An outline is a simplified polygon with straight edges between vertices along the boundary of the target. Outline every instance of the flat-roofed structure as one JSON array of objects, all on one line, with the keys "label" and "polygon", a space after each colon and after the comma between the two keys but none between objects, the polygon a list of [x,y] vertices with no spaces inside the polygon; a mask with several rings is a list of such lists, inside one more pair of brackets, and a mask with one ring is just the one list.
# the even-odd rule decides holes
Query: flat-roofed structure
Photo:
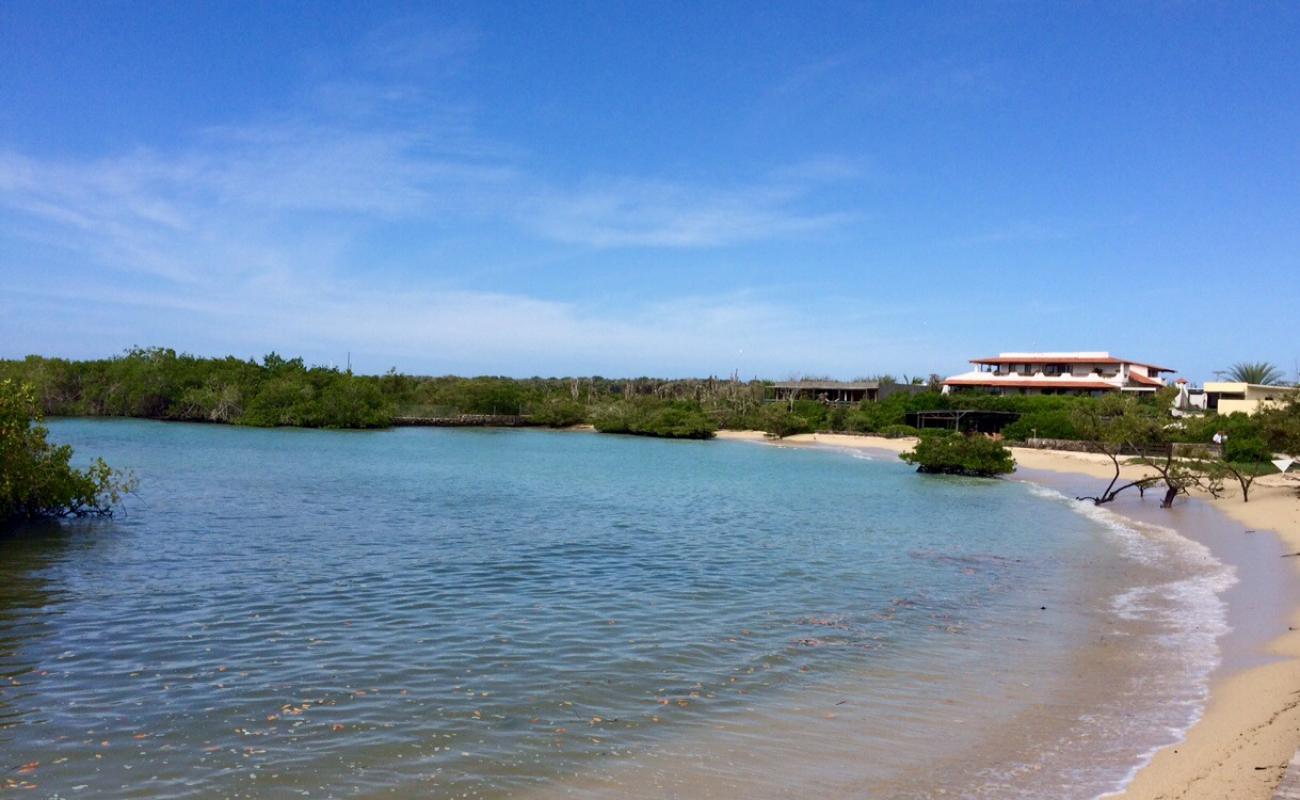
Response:
[{"label": "flat-roofed structure", "polygon": [[983,433],[1000,433],[1003,428],[1019,419],[1021,414],[1017,412],[964,409],[943,409],[908,413],[906,417],[907,424],[919,429],[928,429],[941,428],[966,433],[974,432]]},{"label": "flat-roofed structure", "polygon": [[1289,386],[1252,384],[1243,382],[1206,382],[1203,386],[1206,398],[1206,409],[1222,414],[1240,413],[1253,414],[1264,408],[1280,405],[1300,393],[1300,387]]},{"label": "flat-roofed structure", "polygon": [[1166,384],[1160,373],[1173,372],[1170,368],[1113,356],[1109,352],[1082,351],[1078,352],[1005,352],[995,356],[971,360],[975,370],[950,377],[944,381],[943,392],[964,391],[978,391],[996,394],[1047,394],[1100,395],[1116,391],[1146,393],[1154,392]]},{"label": "flat-roofed structure", "polygon": [[904,384],[875,381],[854,381],[850,382],[823,380],[776,381],[772,386],[775,401],[806,400],[813,400],[830,404],[845,405],[876,401],[900,392],[913,393],[926,391],[928,387],[924,385]]}]

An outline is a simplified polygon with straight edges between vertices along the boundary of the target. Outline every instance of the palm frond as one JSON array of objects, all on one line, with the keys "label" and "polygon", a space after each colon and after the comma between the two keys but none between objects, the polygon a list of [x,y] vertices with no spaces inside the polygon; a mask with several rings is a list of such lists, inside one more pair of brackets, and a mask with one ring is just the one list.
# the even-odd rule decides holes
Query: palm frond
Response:
[{"label": "palm frond", "polygon": [[1230,381],[1262,385],[1278,384],[1283,380],[1283,374],[1279,368],[1268,362],[1238,362],[1226,371],[1226,376]]}]

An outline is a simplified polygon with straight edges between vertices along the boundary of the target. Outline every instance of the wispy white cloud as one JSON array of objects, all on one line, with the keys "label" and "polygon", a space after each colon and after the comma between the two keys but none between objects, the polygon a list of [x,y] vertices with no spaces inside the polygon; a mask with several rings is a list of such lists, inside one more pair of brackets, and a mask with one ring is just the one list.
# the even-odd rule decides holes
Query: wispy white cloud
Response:
[{"label": "wispy white cloud", "polygon": [[768,177],[749,184],[719,186],[662,178],[616,176],[594,177],[563,187],[529,175],[521,158],[507,146],[495,146],[453,124],[416,130],[389,127],[367,128],[301,119],[208,128],[186,146],[169,153],[147,149],[97,160],[48,160],[0,150],[0,204],[50,223],[69,225],[116,240],[131,229],[164,228],[186,232],[240,217],[316,212],[342,215],[359,224],[436,215],[502,221],[530,233],[564,243],[595,246],[704,247],[775,238],[829,228],[852,219],[852,212],[807,212],[800,205],[826,181],[849,179],[862,173],[860,164],[827,156],[774,169]]},{"label": "wispy white cloud", "polygon": [[780,181],[788,181],[800,184],[859,180],[872,177],[875,171],[872,166],[862,158],[851,158],[835,155],[823,155],[809,158],[776,168],[772,173],[773,178]]},{"label": "wispy white cloud", "polygon": [[879,55],[861,48],[834,53],[799,65],[771,86],[768,93],[771,100],[783,108],[792,103],[834,103],[839,106],[858,104],[877,104],[896,101],[909,104],[982,102],[1004,95],[1007,90],[1006,72],[988,60],[970,59],[953,56],[915,60],[893,60],[882,62]]},{"label": "wispy white cloud", "polygon": [[[172,148],[143,148],[92,158],[44,158],[0,148],[0,244],[0,273],[10,287],[47,304],[43,321],[7,319],[1,326],[78,327],[73,317],[49,311],[63,294],[94,294],[98,311],[117,309],[121,319],[101,318],[98,331],[130,327],[132,342],[172,342],[182,330],[218,347],[340,347],[401,355],[423,365],[464,359],[525,372],[565,362],[572,371],[669,369],[676,359],[705,371],[728,369],[741,349],[794,370],[824,335],[813,322],[750,298],[713,298],[607,308],[590,300],[559,301],[464,289],[453,276],[473,264],[431,263],[428,256],[445,230],[490,229],[513,240],[515,251],[525,252],[541,241],[572,250],[713,248],[808,235],[841,226],[854,217],[851,210],[826,210],[818,195],[827,183],[860,175],[860,164],[825,156],[774,168],[747,181],[719,183],[669,176],[594,175],[563,184],[540,176],[523,146],[496,141],[475,129],[472,106],[435,100],[436,86],[376,75],[390,68],[452,72],[477,46],[474,32],[395,28],[369,36],[357,51],[371,73],[349,78],[326,75],[304,105],[270,119],[237,121],[199,131]],[[375,239],[389,236],[383,258],[409,261],[400,286],[389,283],[373,267]]]},{"label": "wispy white cloud", "polygon": [[481,35],[475,28],[462,24],[447,24],[442,21],[419,16],[394,19],[373,29],[363,36],[357,48],[357,54],[362,67],[377,71],[400,72],[415,68],[423,70],[434,69],[444,74],[465,68],[467,60],[479,47]]},{"label": "wispy white cloud", "polygon": [[858,50],[845,50],[808,61],[794,68],[773,86],[770,91],[773,95],[784,96],[794,96],[802,93],[836,73],[860,63],[864,53]]},{"label": "wispy white cloud", "polygon": [[280,266],[319,273],[320,240],[360,234],[394,222],[430,226],[441,224],[490,224],[514,229],[521,240],[533,237],[581,247],[706,248],[805,235],[841,226],[853,218],[851,211],[804,210],[825,181],[846,179],[860,169],[852,162],[823,157],[779,168],[749,184],[718,186],[659,178],[594,177],[561,187],[528,174],[524,162],[508,148],[468,135],[459,124],[417,131],[390,127],[368,128],[304,119],[285,120],[211,128],[171,153],[147,149],[91,160],[53,160],[0,151],[0,205],[11,213],[0,229],[29,241],[53,240],[102,265],[181,281],[205,274]]},{"label": "wispy white cloud", "polygon": [[831,228],[851,220],[850,212],[819,213],[797,210],[797,201],[804,190],[769,184],[757,184],[740,187],[715,188],[668,181],[618,178],[590,180],[571,190],[544,189],[524,205],[525,222],[542,236],[563,242],[602,247],[642,246],[655,247],[708,247],[801,235]]},{"label": "wispy white cloud", "polygon": [[246,127],[211,130],[205,138],[204,151],[220,154],[210,158],[201,182],[221,203],[285,211],[320,211],[354,215],[360,218],[390,218],[425,214],[431,211],[472,211],[471,198],[479,191],[517,181],[516,169],[478,148],[463,148],[454,138],[435,132],[368,130],[298,123]]},{"label": "wispy white cloud", "polygon": [[[566,190],[539,184],[506,159],[469,157],[401,133],[280,125],[209,130],[192,149],[167,156],[151,150],[91,161],[53,161],[0,153],[0,238],[23,243],[34,259],[0,255],[0,269],[11,286],[45,303],[40,325],[96,332],[96,343],[206,342],[213,351],[258,352],[271,346],[316,354],[345,350],[382,354],[412,369],[514,372],[727,372],[738,367],[764,374],[838,370],[836,358],[809,364],[810,354],[853,352],[869,325],[827,333],[816,320],[752,297],[675,298],[610,307],[594,300],[553,301],[520,294],[471,291],[415,276],[399,287],[375,279],[354,247],[359,238],[387,222],[421,225],[442,216],[454,221],[493,219],[546,239],[583,247],[711,247],[823,230],[845,222],[847,214],[793,212],[791,208],[815,183],[793,173],[720,189],[664,180],[592,179]],[[93,315],[75,305],[85,295],[96,298]],[[6,325],[31,327],[35,321],[10,315]],[[10,346],[20,346],[25,337],[8,334]]]},{"label": "wispy white cloud", "polygon": [[[530,374],[727,374],[736,369],[743,375],[835,374],[846,378],[869,369],[905,369],[921,361],[931,345],[923,334],[884,334],[878,309],[828,303],[838,323],[828,328],[821,316],[795,312],[775,298],[748,292],[682,297],[610,308],[596,301],[554,301],[516,293],[461,290],[386,291],[349,283],[296,286],[292,292],[249,292],[246,285],[183,292],[155,287],[132,289],[94,281],[75,287],[54,286],[21,292],[25,303],[56,323],[72,321],[104,330],[125,344],[159,342],[211,352],[257,355],[271,348],[296,351],[323,364],[351,351],[362,370],[380,371],[392,365],[408,371]],[[122,319],[136,319],[145,311],[149,320],[120,329]],[[88,294],[96,299],[91,309],[79,305]]]}]

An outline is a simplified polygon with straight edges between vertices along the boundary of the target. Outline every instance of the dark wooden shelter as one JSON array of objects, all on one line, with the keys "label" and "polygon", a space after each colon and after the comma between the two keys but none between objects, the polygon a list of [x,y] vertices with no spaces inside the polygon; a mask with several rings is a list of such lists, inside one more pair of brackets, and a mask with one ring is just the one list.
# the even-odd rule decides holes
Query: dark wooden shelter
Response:
[{"label": "dark wooden shelter", "polygon": [[854,405],[864,401],[873,402],[899,392],[914,393],[926,391],[928,387],[924,385],[889,383],[882,383],[878,381],[857,381],[849,382],[820,380],[779,381],[772,385],[773,395],[769,401],[812,400],[834,405]]},{"label": "dark wooden shelter", "polygon": [[942,428],[961,432],[998,433],[1006,426],[1017,420],[1021,416],[1018,412],[982,410],[950,409],[912,412],[907,415],[907,423],[918,429],[933,428]]}]

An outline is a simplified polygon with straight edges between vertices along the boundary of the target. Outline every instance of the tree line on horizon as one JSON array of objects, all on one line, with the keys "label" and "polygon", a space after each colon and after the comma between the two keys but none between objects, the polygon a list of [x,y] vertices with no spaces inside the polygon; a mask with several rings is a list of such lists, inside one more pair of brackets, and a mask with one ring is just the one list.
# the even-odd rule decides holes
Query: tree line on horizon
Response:
[{"label": "tree line on horizon", "polygon": [[[1300,453],[1300,398],[1255,414],[1171,416],[1175,387],[1139,397],[1114,394],[1105,396],[942,394],[936,386],[852,405],[833,405],[811,400],[769,400],[767,382],[731,379],[477,378],[408,376],[392,371],[380,376],[364,376],[271,354],[260,360],[201,358],[158,348],[131,350],[116,358],[78,361],[31,356],[22,360],[0,360],[0,520],[106,514],[135,483],[98,460],[82,471],[70,466],[71,449],[47,442],[44,416],[114,416],[272,427],[374,428],[390,426],[398,416],[444,416],[460,414],[525,415],[531,424],[561,427],[590,422],[598,431],[675,438],[710,438],[720,428],[762,430],[777,438],[808,431],[858,432],[893,437],[921,434],[915,449],[904,456],[923,471],[992,476],[1015,469],[1004,443],[979,436],[913,428],[905,423],[918,411],[963,409],[1014,412],[1019,417],[1001,430],[1005,441],[1025,441],[1033,436],[1081,441],[1113,461],[1115,478],[1092,501],[1106,504],[1124,490],[1164,487],[1164,505],[1195,486],[1217,495],[1226,481],[1239,483],[1244,500],[1255,477],[1273,470],[1270,460],[1275,452]],[[1121,456],[1134,456],[1153,473],[1135,481],[1121,482]],[[1217,432],[1228,437],[1220,453],[1203,446],[1176,457],[1173,443],[1208,444]]]},{"label": "tree line on horizon", "polygon": [[[165,348],[135,348],[111,359],[73,360],[32,356],[19,360],[0,360],[0,375],[32,387],[44,416],[128,417],[269,427],[384,428],[401,419],[489,415],[523,417],[529,425],[556,427],[590,424],[600,431],[680,438],[709,438],[719,429],[761,430],[781,437],[820,429],[901,436],[912,432],[905,422],[916,411],[961,407],[1051,411],[1068,406],[1069,398],[997,398],[941,395],[936,376],[931,376],[930,392],[894,395],[881,402],[846,408],[807,399],[768,403],[770,381],[729,378],[682,379],[578,377],[548,378],[416,376],[390,371],[381,375],[358,375],[335,367],[309,366],[300,358],[286,358],[273,352],[261,359],[209,358],[180,354]],[[1036,419],[1045,432],[1052,424]]]},{"label": "tree line on horizon", "polygon": [[[273,352],[261,359],[196,357],[166,348],[133,348],[113,358],[78,360],[32,356],[19,360],[0,360],[0,375],[32,387],[45,416],[102,416],[232,424],[263,427],[384,428],[403,418],[443,418],[471,415],[523,417],[527,424],[555,427],[590,424],[602,431],[685,438],[707,438],[720,428],[768,430],[786,435],[814,429],[829,422],[825,405],[805,400],[783,406],[764,403],[771,382],[730,378],[686,379],[575,377],[412,376],[391,370],[381,375],[360,375],[333,367],[307,365],[301,358],[287,358]],[[888,420],[901,425],[905,410]],[[866,419],[861,430],[875,429]]]},{"label": "tree line on horizon", "polygon": [[[778,437],[817,430],[902,436],[916,433],[907,423],[917,411],[964,409],[1015,412],[1019,418],[1001,431],[1007,440],[1085,438],[1074,409],[1096,405],[1097,398],[1059,395],[942,394],[934,375],[925,391],[893,393],[882,400],[851,405],[832,405],[809,399],[771,402],[769,381],[724,378],[682,379],[581,377],[545,378],[414,376],[391,370],[381,375],[360,375],[333,367],[306,365],[302,358],[287,358],[273,352],[260,360],[199,357],[164,348],[133,348],[116,357],[83,361],[32,356],[19,360],[0,360],[0,376],[30,387],[44,416],[129,417],[267,427],[384,428],[403,417],[453,417],[461,415],[523,416],[528,424],[555,427],[590,424],[600,431],[680,438],[709,438],[719,429],[761,430]],[[1229,441],[1262,452],[1282,441],[1268,427],[1268,418],[1206,416],[1178,421],[1181,441],[1208,443],[1216,432],[1229,433]],[[1174,388],[1138,400],[1166,415]]]}]

